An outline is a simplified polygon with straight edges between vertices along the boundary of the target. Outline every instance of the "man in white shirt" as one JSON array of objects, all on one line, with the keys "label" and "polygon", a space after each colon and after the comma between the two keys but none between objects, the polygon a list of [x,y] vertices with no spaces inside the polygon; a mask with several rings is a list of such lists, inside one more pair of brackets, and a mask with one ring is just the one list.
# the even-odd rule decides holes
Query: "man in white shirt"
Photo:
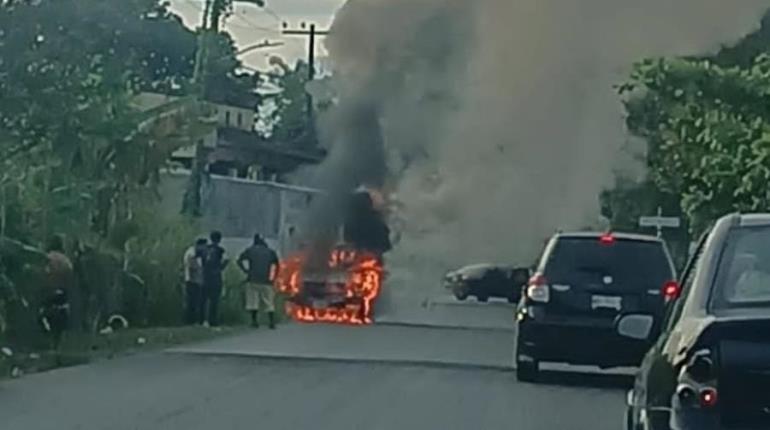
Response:
[{"label": "man in white shirt", "polygon": [[207,244],[206,238],[199,238],[194,245],[187,249],[183,258],[186,303],[185,314],[185,322],[188,324],[203,324],[203,283],[204,279],[203,270],[203,259]]}]

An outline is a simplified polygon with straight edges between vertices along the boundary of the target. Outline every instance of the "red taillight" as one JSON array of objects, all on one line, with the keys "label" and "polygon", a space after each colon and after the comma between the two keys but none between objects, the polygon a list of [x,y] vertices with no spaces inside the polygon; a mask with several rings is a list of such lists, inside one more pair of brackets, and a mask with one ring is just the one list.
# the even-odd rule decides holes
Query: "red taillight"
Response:
[{"label": "red taillight", "polygon": [[662,294],[666,302],[670,301],[675,300],[679,298],[681,292],[681,288],[679,284],[675,281],[669,281],[664,284],[662,290]]},{"label": "red taillight", "polygon": [[615,238],[609,233],[602,235],[599,239],[602,244],[609,245],[613,244],[615,242]]},{"label": "red taillight", "polygon": [[534,302],[547,303],[550,299],[550,290],[545,277],[540,273],[535,273],[530,279],[526,292],[528,298]]},{"label": "red taillight", "polygon": [[535,273],[535,274],[531,276],[528,283],[530,286],[535,285],[547,285],[547,281],[544,275],[540,273]]},{"label": "red taillight", "polygon": [[718,399],[718,394],[716,389],[712,388],[706,388],[701,390],[699,398],[701,406],[706,408],[710,408],[716,406]]}]

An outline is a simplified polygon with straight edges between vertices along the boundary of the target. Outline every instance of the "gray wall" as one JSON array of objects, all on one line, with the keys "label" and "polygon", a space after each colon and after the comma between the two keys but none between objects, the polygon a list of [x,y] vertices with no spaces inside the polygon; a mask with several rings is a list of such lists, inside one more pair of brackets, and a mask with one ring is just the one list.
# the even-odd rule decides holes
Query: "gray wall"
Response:
[{"label": "gray wall", "polygon": [[[297,247],[296,238],[299,234],[298,228],[309,207],[313,195],[317,194],[318,190],[268,182],[254,181],[228,177],[210,176],[204,182],[201,226],[207,231],[220,230],[229,242],[241,246],[256,233],[260,233],[277,249],[284,255]],[[181,171],[162,173],[160,187],[164,216],[174,216],[180,212],[182,199],[189,176],[189,172]],[[293,226],[294,234],[290,234]]]}]

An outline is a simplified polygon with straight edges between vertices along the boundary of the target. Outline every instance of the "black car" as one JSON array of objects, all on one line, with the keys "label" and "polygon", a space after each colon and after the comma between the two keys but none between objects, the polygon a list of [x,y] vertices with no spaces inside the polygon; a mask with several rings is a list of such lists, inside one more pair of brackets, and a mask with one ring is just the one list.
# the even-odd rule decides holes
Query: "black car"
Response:
[{"label": "black car", "polygon": [[655,237],[627,234],[587,233],[558,233],[548,242],[536,272],[531,278],[517,310],[518,326],[516,344],[517,374],[520,380],[529,381],[536,379],[540,361],[548,361],[599,366],[603,368],[638,365],[651,344],[647,340],[630,339],[619,335],[615,329],[616,318],[627,313],[643,313],[652,315],[656,322],[663,318],[665,290],[671,287],[675,279],[673,264],[663,241]]},{"label": "black car", "polygon": [[[627,430],[663,430],[770,429],[770,214],[762,215],[730,215],[719,220],[700,242],[683,273],[681,294],[668,305],[663,330],[644,359],[633,388],[629,393],[626,423]],[[648,315],[626,315],[618,321],[618,333],[637,339],[648,339],[652,318]]]},{"label": "black car", "polygon": [[475,296],[480,302],[486,302],[491,297],[498,297],[507,299],[511,304],[519,301],[523,288],[526,284],[530,274],[529,268],[517,268],[503,265],[485,264],[476,264],[464,267],[446,274],[444,278],[444,287],[452,292],[458,300],[465,300],[470,296]]}]

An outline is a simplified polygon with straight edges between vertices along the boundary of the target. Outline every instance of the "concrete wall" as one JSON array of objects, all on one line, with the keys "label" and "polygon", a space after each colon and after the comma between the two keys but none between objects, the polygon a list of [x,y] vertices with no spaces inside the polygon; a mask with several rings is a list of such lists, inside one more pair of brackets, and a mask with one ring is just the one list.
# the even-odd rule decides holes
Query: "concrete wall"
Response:
[{"label": "concrete wall", "polygon": [[[248,244],[250,238],[256,233],[263,235],[274,248],[284,255],[298,248],[299,226],[318,190],[268,182],[254,181],[228,177],[210,176],[205,182],[202,194],[203,200],[201,226],[206,231],[217,230],[221,231],[233,248],[240,248]],[[164,216],[174,216],[180,212],[184,191],[190,174],[185,171],[163,173],[160,188]]]}]

